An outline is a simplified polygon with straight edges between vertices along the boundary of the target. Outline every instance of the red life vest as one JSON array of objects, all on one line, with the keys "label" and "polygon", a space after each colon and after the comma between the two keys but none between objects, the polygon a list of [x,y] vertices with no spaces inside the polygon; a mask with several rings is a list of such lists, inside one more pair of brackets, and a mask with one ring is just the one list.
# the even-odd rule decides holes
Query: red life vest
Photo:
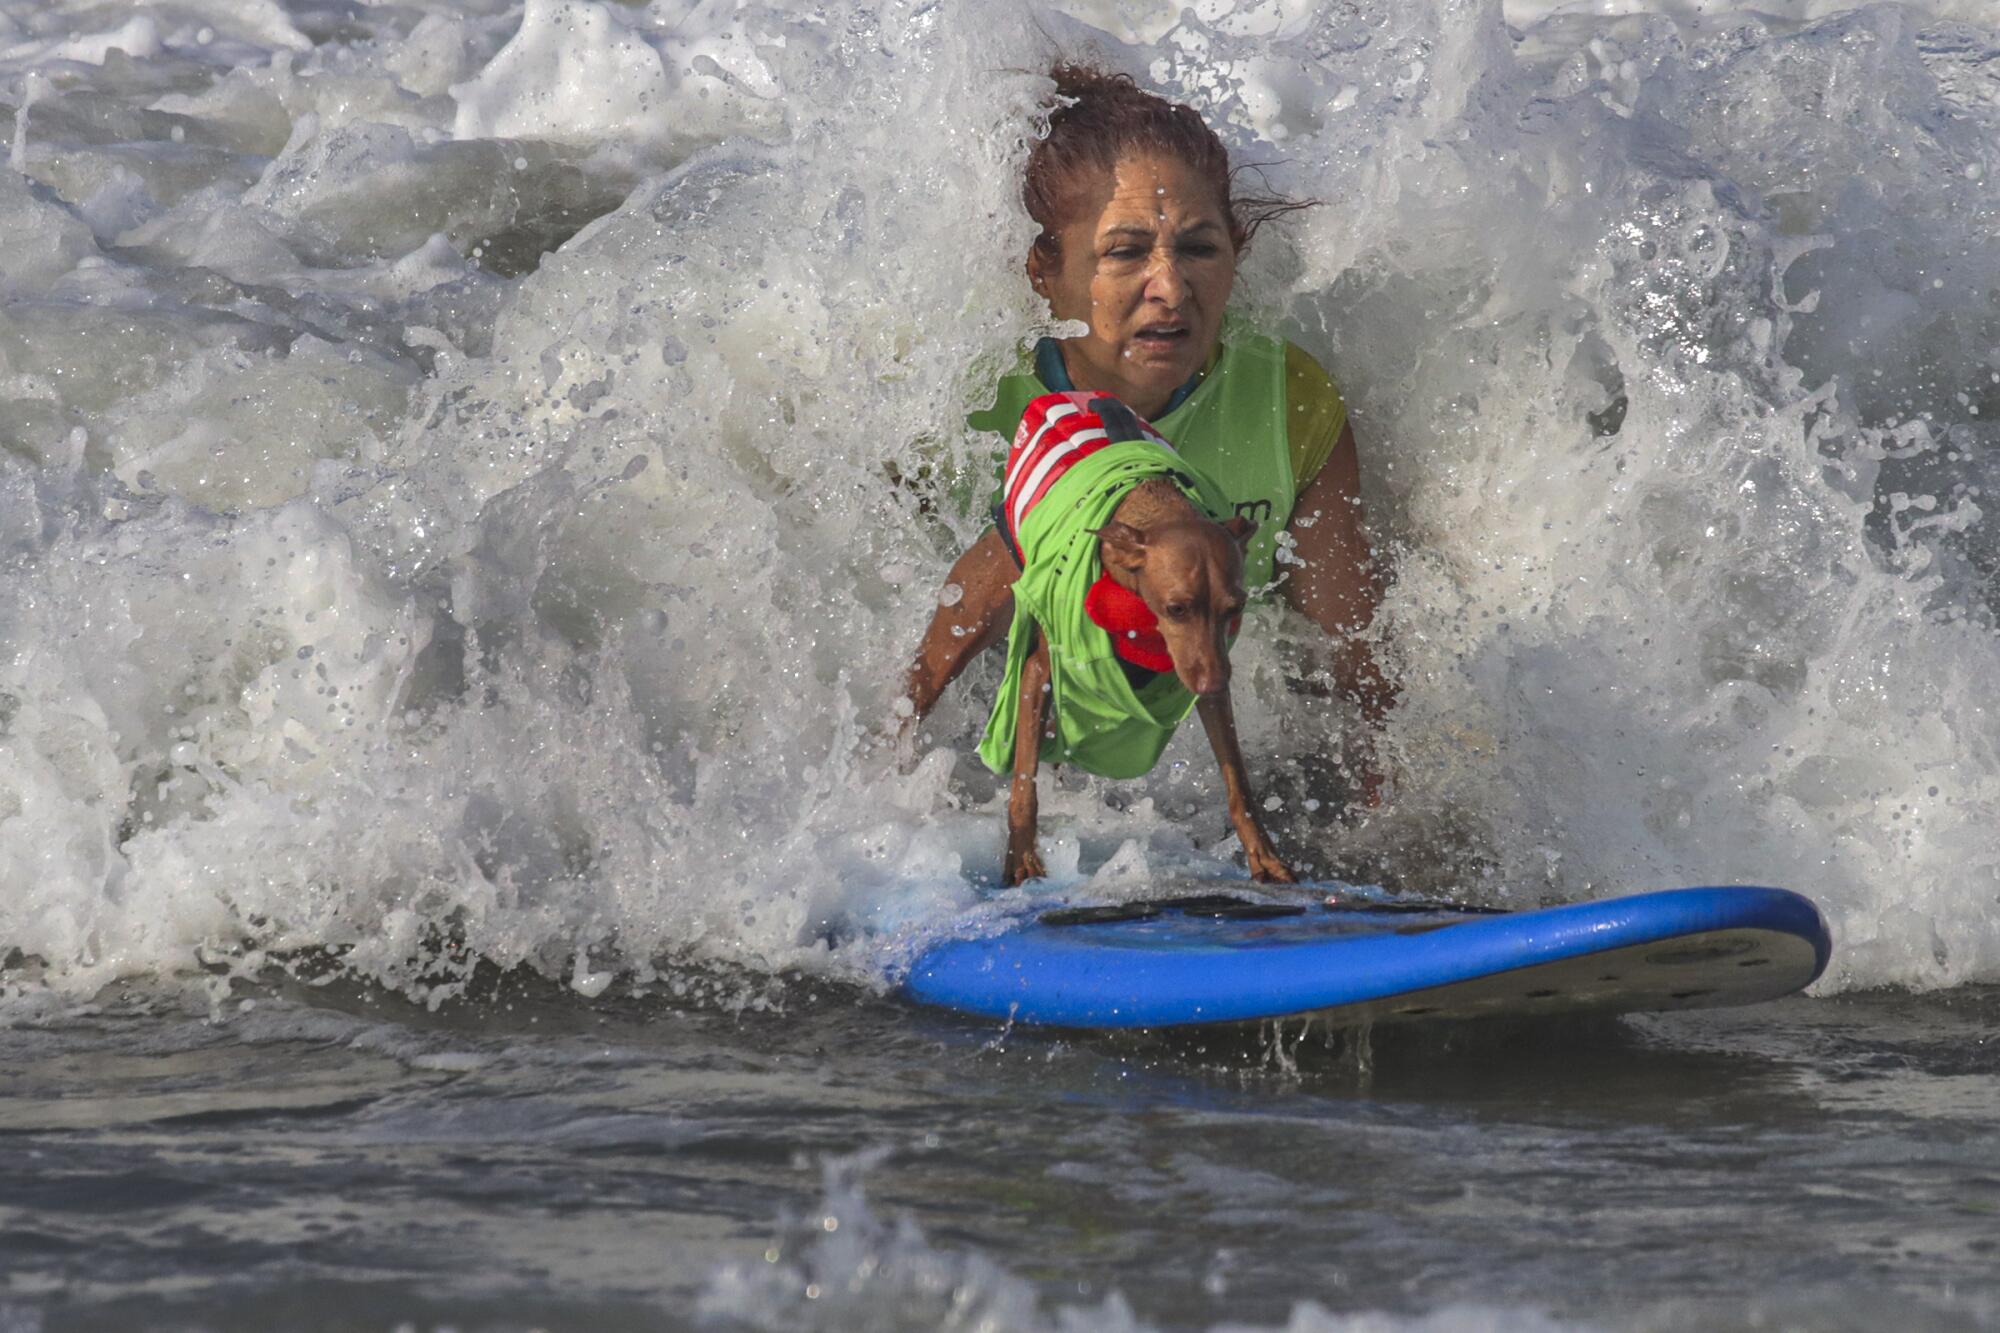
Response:
[{"label": "red life vest", "polygon": [[[1030,402],[1015,433],[1003,477],[1001,512],[1010,546],[1019,551],[1018,525],[1068,469],[1109,444],[1145,438],[1174,453],[1173,446],[1150,425],[1116,398],[1100,393],[1074,391],[1041,395]],[[1138,593],[1117,583],[1107,571],[1087,590],[1084,609],[1090,620],[1108,633],[1118,658],[1155,673],[1174,669],[1155,615]]]}]

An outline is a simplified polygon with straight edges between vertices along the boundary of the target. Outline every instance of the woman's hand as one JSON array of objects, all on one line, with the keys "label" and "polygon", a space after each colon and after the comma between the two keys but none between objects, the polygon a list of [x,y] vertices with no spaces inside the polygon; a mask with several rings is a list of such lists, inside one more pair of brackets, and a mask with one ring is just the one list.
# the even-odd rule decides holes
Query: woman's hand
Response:
[{"label": "woman's hand", "polygon": [[1366,810],[1375,811],[1384,808],[1387,803],[1387,783],[1385,777],[1374,763],[1371,753],[1362,773],[1360,782],[1361,798],[1360,803]]}]

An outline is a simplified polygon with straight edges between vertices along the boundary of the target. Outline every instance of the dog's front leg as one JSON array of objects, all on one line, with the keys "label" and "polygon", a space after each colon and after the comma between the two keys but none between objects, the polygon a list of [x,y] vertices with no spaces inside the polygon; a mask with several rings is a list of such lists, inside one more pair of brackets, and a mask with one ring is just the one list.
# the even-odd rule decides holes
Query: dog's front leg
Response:
[{"label": "dog's front leg", "polygon": [[1008,838],[1003,869],[1004,882],[1009,888],[1046,874],[1036,846],[1038,811],[1036,784],[1040,743],[1049,717],[1050,695],[1048,687],[1051,674],[1046,640],[1039,642],[1022,667],[1013,772],[1008,804]]},{"label": "dog's front leg", "polygon": [[1294,883],[1294,876],[1280,858],[1253,811],[1245,766],[1240,752],[1229,694],[1225,692],[1200,698],[1196,707],[1224,777],[1230,818],[1243,848],[1252,877],[1259,882]]}]

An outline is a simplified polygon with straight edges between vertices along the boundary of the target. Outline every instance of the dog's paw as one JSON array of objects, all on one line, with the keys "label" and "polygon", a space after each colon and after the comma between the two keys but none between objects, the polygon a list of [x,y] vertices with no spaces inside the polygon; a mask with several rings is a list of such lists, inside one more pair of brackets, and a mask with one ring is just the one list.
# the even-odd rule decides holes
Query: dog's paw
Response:
[{"label": "dog's paw", "polygon": [[1037,849],[1031,842],[1025,849],[1009,846],[1002,871],[1005,887],[1016,887],[1031,880],[1045,877],[1047,872]]},{"label": "dog's paw", "polygon": [[1254,881],[1261,883],[1296,883],[1295,876],[1269,845],[1264,846],[1246,849],[1246,860]]}]

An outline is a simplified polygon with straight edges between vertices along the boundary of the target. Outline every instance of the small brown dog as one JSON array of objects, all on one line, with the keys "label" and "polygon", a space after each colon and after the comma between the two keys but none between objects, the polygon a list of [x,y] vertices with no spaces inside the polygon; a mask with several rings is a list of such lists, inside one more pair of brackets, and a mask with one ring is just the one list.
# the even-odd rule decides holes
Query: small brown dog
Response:
[{"label": "small brown dog", "polygon": [[1257,820],[1230,704],[1229,644],[1244,606],[1243,553],[1256,525],[1240,515],[1219,523],[1188,497],[1193,490],[1222,508],[1219,492],[1187,469],[1164,440],[1114,397],[1070,392],[1048,395],[1030,404],[1009,456],[996,526],[956,563],[950,579],[961,595],[942,599],[909,673],[907,732],[926,715],[950,681],[1011,622],[1008,677],[980,751],[991,767],[1012,770],[1003,881],[1012,886],[1046,873],[1036,846],[1036,775],[1045,742],[1064,760],[1107,776],[1132,777],[1149,770],[1191,704],[1199,714],[1224,777],[1229,814],[1255,880],[1288,883],[1294,879]]}]

